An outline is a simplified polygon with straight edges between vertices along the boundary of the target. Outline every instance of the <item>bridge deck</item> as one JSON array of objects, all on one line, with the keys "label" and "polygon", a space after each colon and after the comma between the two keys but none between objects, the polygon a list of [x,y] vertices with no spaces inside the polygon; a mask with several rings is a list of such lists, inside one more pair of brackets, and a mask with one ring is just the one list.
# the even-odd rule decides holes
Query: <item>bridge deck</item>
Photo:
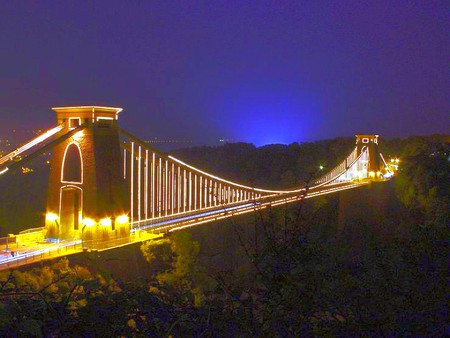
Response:
[{"label": "bridge deck", "polygon": [[159,219],[152,222],[145,222],[138,224],[133,228],[129,237],[122,238],[105,241],[83,241],[79,240],[56,243],[30,241],[19,244],[6,244],[0,245],[0,270],[5,270],[56,258],[88,251],[95,250],[99,251],[108,250],[124,246],[157,238],[166,233],[200,225],[206,223],[260,210],[269,207],[273,207],[284,204],[297,202],[305,198],[312,198],[366,185],[371,182],[367,180],[356,182],[335,184],[327,186],[323,186],[317,189],[311,189],[305,197],[297,194],[278,196],[255,202],[237,204],[232,206],[218,207],[211,210],[175,217],[168,217]]}]

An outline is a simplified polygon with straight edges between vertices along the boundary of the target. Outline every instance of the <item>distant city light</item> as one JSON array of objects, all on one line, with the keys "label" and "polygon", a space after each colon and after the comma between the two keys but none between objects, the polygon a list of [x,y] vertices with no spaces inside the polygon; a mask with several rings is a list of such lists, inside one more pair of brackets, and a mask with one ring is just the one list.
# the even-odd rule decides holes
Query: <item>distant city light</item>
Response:
[{"label": "distant city light", "polygon": [[28,174],[34,172],[34,169],[26,167],[22,167],[21,170],[22,170],[22,174]]},{"label": "distant city light", "polygon": [[144,141],[145,143],[150,144],[180,144],[189,143],[193,143],[193,141],[192,140],[180,139],[159,139],[155,137],[154,139]]}]

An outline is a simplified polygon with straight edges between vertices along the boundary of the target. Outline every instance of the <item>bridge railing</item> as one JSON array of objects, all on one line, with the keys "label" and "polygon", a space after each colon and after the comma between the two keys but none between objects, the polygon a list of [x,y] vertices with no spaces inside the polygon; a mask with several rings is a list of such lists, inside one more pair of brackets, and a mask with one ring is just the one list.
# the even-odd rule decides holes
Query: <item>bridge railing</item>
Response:
[{"label": "bridge railing", "polygon": [[357,148],[355,147],[353,151],[340,163],[331,170],[324,175],[314,181],[315,187],[319,187],[324,185],[329,184],[337,180],[345,174],[351,167],[355,165],[362,156],[367,154],[367,151],[363,152],[358,156],[357,153]]},{"label": "bridge railing", "polygon": [[51,259],[82,251],[82,245],[81,241],[74,241],[76,242],[63,243],[56,245],[46,247],[28,252],[22,253],[20,251],[20,247],[7,251],[3,250],[3,255],[7,254],[8,257],[0,257],[0,271],[9,268],[13,268],[47,259]]}]

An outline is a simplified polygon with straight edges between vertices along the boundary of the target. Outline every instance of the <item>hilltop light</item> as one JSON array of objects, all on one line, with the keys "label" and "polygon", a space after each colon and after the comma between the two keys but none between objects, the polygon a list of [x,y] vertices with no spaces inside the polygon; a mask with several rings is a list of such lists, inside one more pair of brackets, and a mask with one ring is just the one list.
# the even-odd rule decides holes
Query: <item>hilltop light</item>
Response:
[{"label": "hilltop light", "polygon": [[128,223],[129,219],[127,215],[121,215],[116,218],[116,223],[119,224],[124,224]]},{"label": "hilltop light", "polygon": [[90,227],[94,226],[96,223],[93,219],[89,218],[84,218],[82,222],[85,226]]},{"label": "hilltop light", "polygon": [[112,223],[110,218],[105,218],[101,220],[100,220],[99,224],[102,226],[111,226]]},{"label": "hilltop light", "polygon": [[54,222],[58,220],[59,219],[58,215],[57,215],[53,213],[47,213],[46,216],[46,220],[50,222]]}]

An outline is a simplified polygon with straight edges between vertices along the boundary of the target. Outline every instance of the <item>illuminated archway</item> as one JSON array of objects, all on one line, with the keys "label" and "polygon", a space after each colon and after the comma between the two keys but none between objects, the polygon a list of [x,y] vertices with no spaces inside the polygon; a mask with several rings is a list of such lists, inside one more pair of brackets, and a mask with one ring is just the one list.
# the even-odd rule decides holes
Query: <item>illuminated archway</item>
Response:
[{"label": "illuminated archway", "polygon": [[61,174],[61,182],[66,183],[74,183],[83,184],[83,161],[80,147],[76,142],[72,142],[66,147],[62,163]]}]

